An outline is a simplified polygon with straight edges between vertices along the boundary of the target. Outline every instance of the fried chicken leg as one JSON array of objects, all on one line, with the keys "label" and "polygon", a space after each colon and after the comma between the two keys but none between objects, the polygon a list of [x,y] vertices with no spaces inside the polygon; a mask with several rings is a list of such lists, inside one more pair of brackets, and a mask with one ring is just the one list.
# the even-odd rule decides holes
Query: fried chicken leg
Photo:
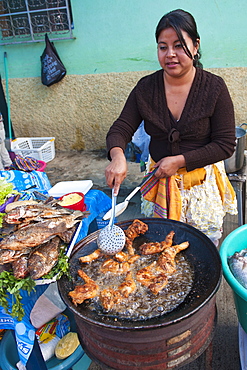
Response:
[{"label": "fried chicken leg", "polygon": [[83,303],[85,300],[93,298],[97,296],[99,292],[99,287],[97,283],[93,280],[82,270],[78,270],[78,273],[81,278],[85,281],[85,284],[76,286],[74,290],[68,293],[69,295],[72,299],[72,301],[75,305]]}]

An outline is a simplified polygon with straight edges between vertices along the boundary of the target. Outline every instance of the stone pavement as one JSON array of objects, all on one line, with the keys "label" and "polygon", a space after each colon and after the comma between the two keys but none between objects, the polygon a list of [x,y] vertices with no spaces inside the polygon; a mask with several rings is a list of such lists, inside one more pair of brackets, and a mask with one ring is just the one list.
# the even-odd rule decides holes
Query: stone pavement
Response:
[{"label": "stone pavement", "polygon": [[[231,289],[222,277],[222,282],[216,296],[217,300],[218,320],[217,325],[212,343],[212,359],[211,363],[205,360],[204,354],[188,365],[179,369],[184,370],[240,370],[238,343],[238,322]],[[104,172],[108,162],[105,151],[89,152],[76,152],[71,151],[67,152],[57,152],[55,158],[47,164],[46,172],[52,185],[60,181],[83,180],[93,180],[93,188],[101,190],[110,196],[110,191],[106,185],[105,181]],[[137,163],[128,162],[128,173],[127,177],[122,185],[118,199],[118,204],[126,196],[141,182],[143,175],[140,171],[140,165]],[[128,208],[118,220],[131,219],[137,217],[143,217],[140,213],[140,196],[138,192],[130,203]],[[236,216],[227,216],[224,225],[226,235],[238,226]],[[88,370],[99,370],[103,369],[93,361]],[[78,363],[76,369],[83,370],[87,370],[83,367],[80,368],[80,363]]]}]

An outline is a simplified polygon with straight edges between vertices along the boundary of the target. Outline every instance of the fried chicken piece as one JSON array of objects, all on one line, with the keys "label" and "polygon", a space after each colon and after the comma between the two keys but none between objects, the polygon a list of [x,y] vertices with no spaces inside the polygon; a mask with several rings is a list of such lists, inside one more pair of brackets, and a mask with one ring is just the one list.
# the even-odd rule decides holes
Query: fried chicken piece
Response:
[{"label": "fried chicken piece", "polygon": [[127,250],[129,255],[132,256],[135,254],[134,248],[133,247],[133,243],[134,239],[142,234],[144,234],[148,229],[148,225],[137,219],[135,219],[131,225],[124,231],[126,236],[126,241],[125,246]]},{"label": "fried chicken piece", "polygon": [[165,240],[160,243],[159,242],[155,242],[145,243],[141,245],[140,249],[142,254],[144,255],[148,255],[162,252],[165,249],[171,246],[172,246],[173,238],[175,233],[176,232],[172,231],[166,236]]},{"label": "fried chicken piece", "polygon": [[100,268],[100,272],[103,273],[112,272],[110,273],[120,274],[128,272],[130,268],[130,264],[128,262],[124,262],[120,263],[112,259],[107,259],[107,260],[103,262]]},{"label": "fried chicken piece", "polygon": [[140,258],[140,255],[134,254],[136,255],[131,256],[128,254],[122,251],[114,255],[114,259],[115,259],[119,262],[128,262],[129,264],[133,264],[136,260]]},{"label": "fried chicken piece", "polygon": [[159,242],[148,242],[150,243],[145,243],[140,246],[140,250],[142,255],[149,255],[162,252],[164,249],[165,248],[163,244]]},{"label": "fried chicken piece", "polygon": [[112,309],[115,305],[119,304],[124,298],[119,291],[115,290],[112,288],[107,288],[109,289],[104,289],[104,290],[100,292],[100,297],[99,295],[100,301],[104,309],[108,311]]},{"label": "fried chicken piece", "polygon": [[93,298],[97,296],[99,292],[99,287],[97,283],[93,280],[82,270],[78,270],[78,273],[81,278],[85,281],[85,284],[76,286],[74,290],[69,292],[69,295],[72,299],[72,301],[75,305],[83,303],[85,300]]},{"label": "fried chicken piece", "polygon": [[130,264],[128,262],[124,262],[119,264],[119,269],[118,273],[121,274],[123,274],[129,271],[130,269]]},{"label": "fried chicken piece", "polygon": [[95,260],[99,258],[102,254],[101,250],[100,249],[96,249],[94,252],[88,255],[80,257],[79,260],[80,262],[85,263],[90,263]]},{"label": "fried chicken piece", "polygon": [[161,273],[154,278],[152,282],[148,287],[151,291],[152,293],[156,295],[166,286],[168,282],[168,278],[166,274],[165,273]]},{"label": "fried chicken piece", "polygon": [[136,255],[136,254],[132,256],[128,259],[128,263],[130,264],[133,264],[136,260],[140,258],[140,255]]},{"label": "fried chicken piece", "polygon": [[119,263],[111,258],[110,258],[106,260],[105,260],[102,264],[100,268],[100,272],[103,273],[109,272],[116,273],[119,271]]},{"label": "fried chicken piece", "polygon": [[138,281],[143,285],[149,287],[149,286],[155,278],[157,276],[153,273],[152,269],[156,266],[156,261],[154,261],[154,262],[147,266],[137,271],[136,276],[137,281]]},{"label": "fried chicken piece", "polygon": [[162,269],[156,269],[157,265],[156,261],[138,271],[136,275],[137,280],[143,285],[149,288],[153,294],[157,294],[166,286],[168,282],[168,278],[167,276]]},{"label": "fried chicken piece", "polygon": [[118,289],[122,295],[126,298],[128,298],[131,293],[135,292],[136,288],[136,285],[134,279],[133,279],[131,271],[129,271],[126,276],[125,280],[118,288]]},{"label": "fried chicken piece", "polygon": [[133,242],[130,238],[129,240],[126,236],[125,246],[124,246],[127,250],[129,255],[132,256],[135,254],[135,251],[133,247]]},{"label": "fried chicken piece", "polygon": [[145,233],[148,229],[148,225],[141,221],[137,219],[135,219],[131,225],[125,231],[126,237],[132,240],[132,241],[137,237],[140,235]]},{"label": "fried chicken piece", "polygon": [[128,261],[129,257],[130,256],[126,253],[122,251],[119,252],[114,255],[114,258],[119,262],[123,262]]},{"label": "fried chicken piece", "polygon": [[102,290],[99,297],[102,305],[104,309],[108,311],[114,308],[114,306],[119,304],[132,293],[136,290],[136,285],[134,280],[130,271],[127,274],[125,279],[123,283],[119,285],[118,289],[109,288]]},{"label": "fried chicken piece", "polygon": [[166,272],[164,273],[170,274],[175,272],[176,268],[175,258],[177,254],[181,251],[186,249],[189,245],[189,242],[184,242],[178,245],[172,246],[171,246],[165,249],[161,254],[157,262],[159,267],[160,267]]}]

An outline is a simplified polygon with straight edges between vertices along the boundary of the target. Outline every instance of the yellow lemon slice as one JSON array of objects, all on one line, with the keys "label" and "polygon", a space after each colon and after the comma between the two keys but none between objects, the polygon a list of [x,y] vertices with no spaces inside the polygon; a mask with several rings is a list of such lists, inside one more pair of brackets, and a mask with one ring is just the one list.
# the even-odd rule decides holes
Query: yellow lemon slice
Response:
[{"label": "yellow lemon slice", "polygon": [[73,332],[69,332],[63,337],[59,340],[55,348],[55,356],[59,359],[64,359],[71,355],[76,349],[79,345],[80,344],[79,341],[77,333]]}]

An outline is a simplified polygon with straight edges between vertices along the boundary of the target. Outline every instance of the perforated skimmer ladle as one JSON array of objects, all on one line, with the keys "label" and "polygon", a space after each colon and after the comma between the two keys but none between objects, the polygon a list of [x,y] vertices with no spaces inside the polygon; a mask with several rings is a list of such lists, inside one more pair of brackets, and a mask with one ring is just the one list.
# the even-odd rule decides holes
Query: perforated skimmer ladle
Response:
[{"label": "perforated skimmer ladle", "polygon": [[114,189],[112,189],[112,208],[111,217],[108,225],[101,230],[98,236],[97,241],[98,246],[101,251],[106,254],[113,255],[121,251],[123,248],[125,244],[126,237],[124,232],[119,226],[115,225],[114,224],[115,215],[116,199],[117,195],[114,195]]}]

